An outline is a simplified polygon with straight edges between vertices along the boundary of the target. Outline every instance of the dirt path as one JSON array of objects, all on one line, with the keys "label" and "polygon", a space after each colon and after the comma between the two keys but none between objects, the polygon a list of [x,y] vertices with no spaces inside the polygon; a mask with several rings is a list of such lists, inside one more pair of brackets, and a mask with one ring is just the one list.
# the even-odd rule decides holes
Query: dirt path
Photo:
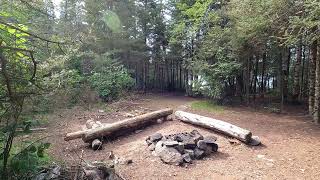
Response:
[{"label": "dirt path", "polygon": [[[132,159],[134,163],[127,165],[117,165],[116,169],[121,175],[127,179],[202,179],[306,179],[320,179],[320,128],[311,123],[309,119],[297,108],[292,109],[285,115],[255,111],[247,108],[226,108],[221,112],[209,112],[201,110],[194,111],[190,108],[190,104],[197,99],[181,96],[152,94],[130,101],[122,101],[112,105],[113,111],[109,112],[85,111],[78,109],[67,110],[61,111],[50,117],[50,123],[47,133],[51,135],[49,140],[52,144],[50,152],[55,158],[72,163],[73,162],[78,162],[78,156],[84,149],[84,159],[91,161],[95,160],[100,161],[106,160],[109,152],[113,151],[117,156],[128,159]],[[126,137],[123,137],[104,145],[103,150],[97,151],[93,151],[85,146],[81,139],[69,142],[63,142],[63,135],[68,132],[79,130],[88,118],[100,119],[103,123],[113,122],[125,118],[124,112],[133,112],[137,110],[145,109],[152,110],[166,107],[171,107],[175,109],[180,109],[219,119],[224,120],[250,130],[261,138],[263,145],[258,147],[249,147],[243,144],[237,145],[231,145],[226,137],[220,135],[208,130],[192,126],[176,121],[172,121],[146,128],[141,132],[132,134]],[[212,133],[218,137],[219,152],[202,160],[196,161],[187,167],[180,167],[163,164],[157,157],[152,156],[144,141],[147,136],[156,132],[160,132],[166,134],[193,130],[196,129],[205,135]]]}]

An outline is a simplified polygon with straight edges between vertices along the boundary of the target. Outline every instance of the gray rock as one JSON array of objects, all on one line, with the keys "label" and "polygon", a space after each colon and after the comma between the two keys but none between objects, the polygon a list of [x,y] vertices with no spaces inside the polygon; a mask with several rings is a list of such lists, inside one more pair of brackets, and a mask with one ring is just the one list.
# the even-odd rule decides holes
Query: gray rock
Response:
[{"label": "gray rock", "polygon": [[193,150],[189,149],[184,149],[184,154],[187,154],[185,153],[190,154],[188,155],[192,158],[190,159],[193,159],[195,158],[195,154]]},{"label": "gray rock", "polygon": [[191,135],[185,132],[186,133],[181,133],[174,135],[173,139],[174,137],[174,141],[175,140],[179,142],[186,142],[191,140],[189,139],[192,139]]},{"label": "gray rock", "polygon": [[59,166],[55,166],[53,169],[52,168],[48,174],[47,178],[50,179],[55,179],[59,177],[60,175],[61,167]]},{"label": "gray rock", "polygon": [[205,138],[196,130],[195,130],[191,131],[190,135],[191,134],[194,141],[197,142],[200,140],[203,140]]},{"label": "gray rock", "polygon": [[207,144],[211,149],[213,152],[217,152],[218,150],[218,145],[215,143],[211,143],[213,144]]},{"label": "gray rock", "polygon": [[192,161],[192,160],[189,154],[187,153],[185,154],[183,154],[182,157],[184,161],[184,162],[189,163],[193,162]]},{"label": "gray rock", "polygon": [[47,175],[47,173],[42,173],[38,174],[35,178],[35,180],[45,180]]},{"label": "gray rock", "polygon": [[183,162],[183,157],[181,155],[175,148],[163,146],[165,148],[162,148],[162,149],[159,154],[158,154],[161,160],[165,163],[173,165],[181,165]]},{"label": "gray rock", "polygon": [[193,139],[189,139],[184,141],[183,140],[184,146],[186,149],[194,149],[196,146],[196,144]]},{"label": "gray rock", "polygon": [[184,144],[180,142],[179,142],[177,146],[173,147],[176,149],[182,154],[184,153]]},{"label": "gray rock", "polygon": [[152,135],[151,135],[149,139],[151,142],[156,142],[161,140],[163,136],[161,133],[156,133]]},{"label": "gray rock", "polygon": [[202,150],[206,150],[208,146],[206,142],[203,140],[199,140],[197,143],[197,147]]},{"label": "gray rock", "polygon": [[198,148],[195,148],[194,151],[195,157],[196,159],[200,159],[204,157],[205,153],[206,152]]},{"label": "gray rock", "polygon": [[154,151],[156,156],[159,156],[165,148],[164,144],[163,146],[163,141],[160,141],[156,143]]},{"label": "gray rock", "polygon": [[206,136],[208,137],[204,137],[203,141],[208,144],[215,144],[215,143],[217,139],[217,137],[213,136]]},{"label": "gray rock", "polygon": [[174,147],[180,144],[176,141],[171,140],[167,140],[163,142],[164,145],[170,147]]},{"label": "gray rock", "polygon": [[154,144],[149,140],[151,139],[146,139],[146,142],[149,147],[151,144]]},{"label": "gray rock", "polygon": [[103,145],[102,141],[98,140],[100,139],[96,139],[92,141],[91,146],[93,150],[101,150],[102,149],[102,145]]},{"label": "gray rock", "polygon": [[251,140],[247,143],[252,146],[257,146],[261,144],[261,141],[259,137],[257,136],[252,136]]}]

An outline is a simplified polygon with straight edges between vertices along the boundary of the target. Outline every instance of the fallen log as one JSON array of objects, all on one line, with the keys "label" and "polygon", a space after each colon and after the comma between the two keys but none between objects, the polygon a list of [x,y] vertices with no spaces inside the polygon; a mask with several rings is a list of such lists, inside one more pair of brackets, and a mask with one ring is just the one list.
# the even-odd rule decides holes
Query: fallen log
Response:
[{"label": "fallen log", "polygon": [[248,130],[239,127],[223,121],[215,119],[194,114],[181,111],[176,111],[175,114],[176,118],[184,122],[200,126],[217,131],[219,132],[235,138],[246,143],[247,143],[251,142],[252,138],[252,133]]},{"label": "fallen log", "polygon": [[160,118],[166,117],[174,112],[173,111],[172,109],[167,108],[165,109],[164,109],[148,113],[131,118],[127,119],[117,122],[99,127],[98,128],[86,131],[84,135],[82,138],[84,142],[90,142],[94,140],[95,139],[110,135],[117,132],[122,131],[131,131],[141,127],[146,124],[148,123],[155,122]]},{"label": "fallen log", "polygon": [[75,139],[82,138],[88,130],[81,130],[83,131],[78,131],[70,133],[67,133],[64,138],[65,141],[73,140]]},{"label": "fallen log", "polygon": [[82,138],[86,133],[88,131],[91,129],[96,128],[102,126],[103,126],[101,122],[99,121],[88,120],[86,123],[85,128],[83,128],[83,130],[70,133],[67,133],[64,138],[65,141],[73,140],[75,139]]}]

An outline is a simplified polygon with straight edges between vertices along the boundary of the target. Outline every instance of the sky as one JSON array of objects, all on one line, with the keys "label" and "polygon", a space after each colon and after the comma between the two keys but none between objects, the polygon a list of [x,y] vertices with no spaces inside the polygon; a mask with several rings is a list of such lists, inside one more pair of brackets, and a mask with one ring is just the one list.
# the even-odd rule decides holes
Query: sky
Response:
[{"label": "sky", "polygon": [[53,3],[55,7],[55,16],[58,17],[60,16],[60,14],[58,10],[59,8],[59,6],[62,0],[52,0]]},{"label": "sky", "polygon": [[59,5],[62,0],[52,0],[55,6]]}]

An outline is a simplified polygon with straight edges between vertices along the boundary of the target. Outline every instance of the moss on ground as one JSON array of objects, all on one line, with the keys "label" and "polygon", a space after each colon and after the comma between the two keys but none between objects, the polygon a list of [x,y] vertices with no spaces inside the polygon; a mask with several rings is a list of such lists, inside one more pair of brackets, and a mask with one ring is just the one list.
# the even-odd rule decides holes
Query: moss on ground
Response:
[{"label": "moss on ground", "polygon": [[224,111],[224,107],[222,106],[217,105],[215,102],[204,100],[206,101],[198,101],[192,102],[191,107],[192,109],[199,110],[205,110],[211,112],[222,112]]}]

